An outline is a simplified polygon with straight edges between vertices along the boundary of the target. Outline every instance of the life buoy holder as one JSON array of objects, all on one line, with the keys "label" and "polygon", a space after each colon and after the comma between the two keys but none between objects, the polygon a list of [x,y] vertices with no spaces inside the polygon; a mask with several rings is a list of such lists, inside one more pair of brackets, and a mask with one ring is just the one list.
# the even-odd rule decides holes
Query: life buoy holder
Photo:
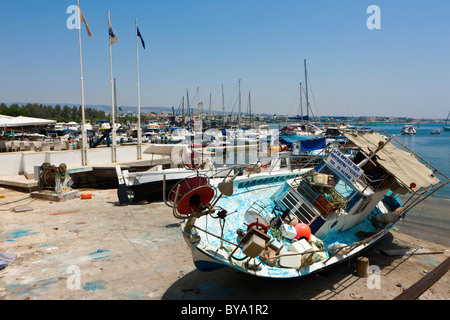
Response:
[{"label": "life buoy holder", "polygon": [[169,196],[170,201],[173,203],[175,200],[176,191],[178,188],[178,202],[190,191],[194,189],[199,187],[208,185],[209,181],[207,176],[198,175],[193,177],[187,178],[181,181],[174,186],[171,190]]},{"label": "life buoy holder", "polygon": [[202,206],[206,206],[215,196],[215,192],[213,188],[208,185],[204,185],[206,186],[201,186],[191,190],[184,195],[183,195],[181,199],[178,203],[177,208],[178,213],[182,215],[189,215],[197,212]]}]

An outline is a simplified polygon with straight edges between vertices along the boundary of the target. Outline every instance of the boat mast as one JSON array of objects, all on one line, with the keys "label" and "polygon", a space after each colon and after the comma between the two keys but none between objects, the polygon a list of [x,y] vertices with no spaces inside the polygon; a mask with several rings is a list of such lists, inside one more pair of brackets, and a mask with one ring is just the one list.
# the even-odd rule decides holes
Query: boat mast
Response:
[{"label": "boat mast", "polygon": [[222,83],[222,102],[223,118],[222,120],[223,124],[224,129],[225,127],[225,111],[224,96],[224,87]]},{"label": "boat mast", "polygon": [[302,82],[300,82],[300,111],[301,121],[303,121],[303,113],[302,98]]},{"label": "boat mast", "polygon": [[185,124],[185,116],[184,101],[184,95],[182,98],[182,115],[181,124],[183,128]]},{"label": "boat mast", "polygon": [[249,121],[249,128],[251,128],[252,120],[251,102],[251,95],[249,90],[249,118],[250,116]]},{"label": "boat mast", "polygon": [[189,97],[188,90],[187,91],[187,106],[188,110],[189,120],[188,130],[190,131],[191,127],[191,113],[189,101]]},{"label": "boat mast", "polygon": [[200,96],[199,87],[197,87],[198,107],[197,105],[198,116],[200,117],[200,121],[203,121],[203,107],[200,101]]},{"label": "boat mast", "polygon": [[306,100],[307,116],[307,120],[309,124],[309,107],[308,90],[307,74],[306,59],[304,59],[305,78],[305,94]]},{"label": "boat mast", "polygon": [[209,106],[209,120],[211,120],[211,115],[212,101],[212,93],[210,93]]},{"label": "boat mast", "polygon": [[242,127],[241,126],[241,79],[239,79],[239,105],[238,122],[238,128]]}]

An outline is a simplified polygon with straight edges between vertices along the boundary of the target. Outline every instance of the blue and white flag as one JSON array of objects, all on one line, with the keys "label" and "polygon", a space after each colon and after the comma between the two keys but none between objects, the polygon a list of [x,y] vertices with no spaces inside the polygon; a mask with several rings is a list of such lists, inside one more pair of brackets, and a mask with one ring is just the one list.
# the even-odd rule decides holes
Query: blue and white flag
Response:
[{"label": "blue and white flag", "polygon": [[111,24],[109,20],[109,15],[108,17],[109,33],[109,38],[110,46],[118,42],[119,40],[116,34],[114,34]]},{"label": "blue and white flag", "polygon": [[141,42],[142,45],[145,50],[145,43],[142,37],[138,27],[137,28],[137,36],[140,38]]}]

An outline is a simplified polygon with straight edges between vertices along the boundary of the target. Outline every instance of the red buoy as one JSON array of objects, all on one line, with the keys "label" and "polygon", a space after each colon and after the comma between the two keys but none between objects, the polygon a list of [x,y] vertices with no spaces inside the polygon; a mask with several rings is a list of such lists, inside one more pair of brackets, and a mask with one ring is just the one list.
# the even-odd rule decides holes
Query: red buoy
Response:
[{"label": "red buoy", "polygon": [[200,205],[205,205],[209,203],[214,197],[215,193],[213,188],[209,186],[201,186],[190,191],[185,194],[178,203],[177,209],[178,213],[182,214],[187,215],[191,214],[197,211]]},{"label": "red buoy", "polygon": [[302,239],[302,238],[307,240],[309,243],[311,236],[311,232],[310,228],[307,224],[301,223],[300,223],[295,226],[295,228],[297,233],[296,238],[298,240]]}]

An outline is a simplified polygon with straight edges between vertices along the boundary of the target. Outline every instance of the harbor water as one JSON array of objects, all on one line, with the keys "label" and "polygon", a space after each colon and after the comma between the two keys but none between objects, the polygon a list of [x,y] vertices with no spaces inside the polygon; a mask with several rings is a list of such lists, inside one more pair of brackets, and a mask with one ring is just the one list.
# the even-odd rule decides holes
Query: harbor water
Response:
[{"label": "harbor water", "polygon": [[[416,134],[412,135],[400,135],[403,124],[399,124],[377,125],[379,124],[365,126],[377,131],[384,131],[391,135],[395,135],[397,140],[413,151],[425,160],[431,164],[448,177],[450,177],[450,131],[442,131],[442,125],[434,124],[425,124],[415,125]],[[444,198],[450,200],[450,185],[446,185],[446,186],[438,190],[434,196]],[[431,134],[429,133],[436,129],[440,130],[440,134]],[[442,176],[437,175],[439,179]]]}]

